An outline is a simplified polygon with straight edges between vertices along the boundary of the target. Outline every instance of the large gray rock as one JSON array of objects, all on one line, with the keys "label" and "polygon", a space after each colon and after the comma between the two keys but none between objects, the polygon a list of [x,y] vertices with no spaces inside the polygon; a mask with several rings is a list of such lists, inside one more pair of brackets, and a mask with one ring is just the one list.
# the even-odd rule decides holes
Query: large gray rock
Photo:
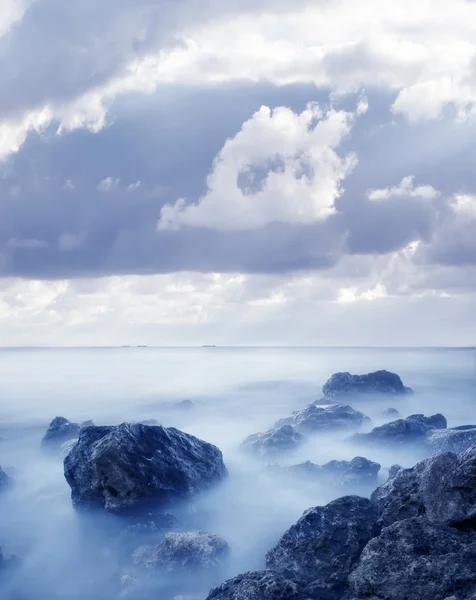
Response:
[{"label": "large gray rock", "polygon": [[326,585],[336,592],[345,589],[347,578],[357,561],[363,549],[370,539],[378,533],[376,526],[377,514],[376,507],[367,499],[356,496],[345,496],[334,501],[323,507],[311,508],[284,534],[275,547],[266,554],[266,564],[268,568],[307,585],[317,582],[317,586],[321,589]]},{"label": "large gray rock", "polygon": [[461,529],[471,529],[476,527],[476,445],[462,454],[443,453],[421,462],[411,469],[401,469],[393,479],[372,493],[372,500],[379,510],[379,521],[382,525],[387,526],[397,521],[423,515],[433,522],[452,525]]},{"label": "large gray rock", "polygon": [[216,484],[228,474],[221,453],[217,447],[173,428],[124,423],[118,426],[104,427],[87,427],[81,430],[78,442],[64,459],[64,474],[72,490],[73,506],[78,509],[103,509],[110,512],[125,512],[165,506],[175,500],[187,500]]},{"label": "large gray rock", "polygon": [[321,405],[312,404],[301,410],[294,412],[291,417],[278,421],[275,426],[292,425],[300,434],[324,433],[345,430],[349,431],[358,430],[366,423],[370,423],[370,419],[360,412],[347,405],[333,403],[335,404]]},{"label": "large gray rock", "polygon": [[430,454],[435,454],[443,452],[453,452],[458,453],[466,450],[476,444],[476,426],[471,425],[445,429],[438,429],[428,431],[425,437],[425,445],[428,449]]},{"label": "large gray rock", "polygon": [[298,584],[294,581],[286,578],[274,572],[268,571],[258,571],[245,573],[227,581],[220,586],[211,590],[206,600],[309,600],[309,596],[304,594]]},{"label": "large gray rock", "polygon": [[242,449],[258,456],[267,457],[275,457],[281,454],[295,450],[303,442],[303,437],[290,425],[283,425],[275,429],[262,433],[254,434],[245,439],[241,446]]},{"label": "large gray rock", "polygon": [[63,417],[55,417],[50,424],[42,439],[41,443],[44,448],[59,448],[64,443],[70,440],[78,438],[81,427],[80,423],[73,423]]},{"label": "large gray rock", "polygon": [[405,419],[399,419],[374,428],[370,433],[355,434],[349,438],[349,441],[361,444],[372,445],[383,445],[424,444],[428,432],[437,429],[445,429],[447,425],[445,417],[441,414],[437,414],[430,417],[426,417],[422,414],[410,415]]},{"label": "large gray rock", "polygon": [[192,531],[188,532],[168,533],[160,544],[153,546],[141,546],[135,551],[133,556],[134,564],[141,567],[153,576],[181,575],[192,574],[205,571],[215,571],[222,567],[229,554],[229,545],[224,539],[216,535],[200,531]]},{"label": "large gray rock", "polygon": [[411,388],[405,387],[402,382],[401,378],[396,374],[383,370],[382,370],[363,375],[353,375],[347,372],[333,374],[323,387],[322,390],[325,397],[332,398],[338,398],[350,396],[380,394],[396,396],[400,396],[413,393]]},{"label": "large gray rock", "polygon": [[453,598],[460,600],[469,600],[476,591],[476,537],[472,534],[461,532],[444,525],[431,523],[427,518],[419,517],[395,523],[381,532],[380,536],[372,539],[364,549],[357,566],[350,576],[350,592],[347,597],[352,599],[379,600],[449,600]]}]

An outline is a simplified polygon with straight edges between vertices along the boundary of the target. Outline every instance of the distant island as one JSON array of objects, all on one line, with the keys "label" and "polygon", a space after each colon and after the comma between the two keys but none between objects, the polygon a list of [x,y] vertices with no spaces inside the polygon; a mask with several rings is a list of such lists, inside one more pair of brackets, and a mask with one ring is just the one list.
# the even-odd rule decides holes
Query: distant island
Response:
[{"label": "distant island", "polygon": [[206,348],[216,348],[216,345],[204,345],[201,347]]}]

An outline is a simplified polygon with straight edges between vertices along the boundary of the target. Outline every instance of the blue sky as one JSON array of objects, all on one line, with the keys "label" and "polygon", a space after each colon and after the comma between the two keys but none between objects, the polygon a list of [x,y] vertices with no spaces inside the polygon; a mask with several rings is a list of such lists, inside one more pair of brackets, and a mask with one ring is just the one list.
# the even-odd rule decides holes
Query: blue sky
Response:
[{"label": "blue sky", "polygon": [[3,0],[0,9],[0,319],[3,345],[68,344],[338,344],[381,345],[474,344],[476,277],[476,3],[469,0],[398,1],[351,0],[248,1],[89,0]]}]

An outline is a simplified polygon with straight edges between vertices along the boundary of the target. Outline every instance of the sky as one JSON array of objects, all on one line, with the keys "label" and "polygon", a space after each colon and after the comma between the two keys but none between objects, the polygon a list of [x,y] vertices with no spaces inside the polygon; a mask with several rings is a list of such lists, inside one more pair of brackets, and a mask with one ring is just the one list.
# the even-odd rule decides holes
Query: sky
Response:
[{"label": "sky", "polygon": [[476,1],[472,0],[254,0],[1,0],[0,5],[0,345],[328,345],[475,345],[476,339]]}]

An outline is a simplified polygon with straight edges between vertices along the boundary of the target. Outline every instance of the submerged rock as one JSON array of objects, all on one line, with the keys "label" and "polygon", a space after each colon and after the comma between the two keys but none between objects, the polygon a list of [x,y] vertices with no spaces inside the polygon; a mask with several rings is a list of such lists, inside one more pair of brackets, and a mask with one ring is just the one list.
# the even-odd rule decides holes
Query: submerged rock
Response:
[{"label": "submerged rock", "polygon": [[364,549],[356,568],[350,576],[350,599],[355,600],[359,599],[372,600],[448,600],[453,597],[459,600],[470,599],[476,592],[476,536],[464,533],[444,525],[431,523],[427,518],[420,517],[397,522],[382,531],[379,537],[372,539]]},{"label": "submerged rock", "polygon": [[303,593],[296,582],[271,571],[258,571],[245,573],[227,581],[220,586],[211,590],[206,600],[308,600],[309,596]]},{"label": "submerged rock", "polygon": [[266,564],[268,568],[307,585],[315,582],[320,588],[324,585],[337,592],[345,588],[348,576],[368,541],[378,533],[376,526],[377,516],[377,509],[368,499],[352,496],[345,496],[334,501],[323,507],[311,508],[283,535],[275,547],[266,554]]},{"label": "submerged rock", "polygon": [[265,457],[273,457],[279,454],[289,452],[294,450],[303,442],[303,438],[291,425],[283,425],[275,429],[266,432],[251,435],[242,443],[241,448],[251,453]]},{"label": "submerged rock", "polygon": [[42,439],[41,443],[44,448],[49,447],[60,447],[65,442],[72,439],[76,439],[79,435],[81,427],[80,423],[73,423],[63,417],[55,417],[50,424]]},{"label": "submerged rock", "polygon": [[472,446],[476,444],[476,426],[471,425],[445,429],[432,430],[426,433],[425,444],[431,454],[446,452],[462,452],[468,449]]},{"label": "submerged rock", "polygon": [[229,554],[229,547],[227,542],[219,536],[201,531],[194,531],[190,532],[168,533],[160,544],[153,546],[142,546],[134,552],[133,558],[135,566],[140,566],[152,575],[172,575],[191,574],[201,571],[214,571],[221,567]]},{"label": "submerged rock", "polygon": [[347,372],[334,373],[322,388],[323,393],[327,398],[331,398],[363,394],[367,395],[374,394],[393,395],[398,396],[412,393],[411,388],[404,386],[402,380],[397,374],[389,372],[385,370],[382,370],[363,375],[353,375]]},{"label": "submerged rock", "polygon": [[300,434],[319,433],[324,433],[342,430],[357,430],[361,428],[363,424],[370,423],[370,419],[360,412],[353,409],[351,406],[339,404],[319,405],[312,404],[301,410],[295,411],[291,417],[278,421],[275,426],[292,425]]},{"label": "submerged rock", "polygon": [[445,429],[447,425],[445,417],[441,414],[437,414],[430,417],[426,417],[422,414],[410,415],[405,419],[399,419],[374,428],[370,433],[355,434],[349,438],[349,441],[364,444],[402,444],[423,443],[429,431],[436,429]]},{"label": "submerged rock", "polygon": [[173,428],[124,423],[118,426],[102,427],[88,427],[81,430],[78,442],[64,459],[64,471],[66,479],[72,490],[72,499],[75,509],[103,509],[110,512],[125,512],[146,509],[151,506],[164,506],[175,500],[187,500],[216,484],[228,474],[221,453],[217,447]]},{"label": "submerged rock", "polygon": [[394,479],[377,489],[371,496],[378,509],[380,522],[384,527],[404,519],[425,515],[431,522],[446,524],[462,529],[476,529],[476,445],[461,455],[450,453],[443,453],[421,462],[411,469],[403,469],[398,472]]}]

